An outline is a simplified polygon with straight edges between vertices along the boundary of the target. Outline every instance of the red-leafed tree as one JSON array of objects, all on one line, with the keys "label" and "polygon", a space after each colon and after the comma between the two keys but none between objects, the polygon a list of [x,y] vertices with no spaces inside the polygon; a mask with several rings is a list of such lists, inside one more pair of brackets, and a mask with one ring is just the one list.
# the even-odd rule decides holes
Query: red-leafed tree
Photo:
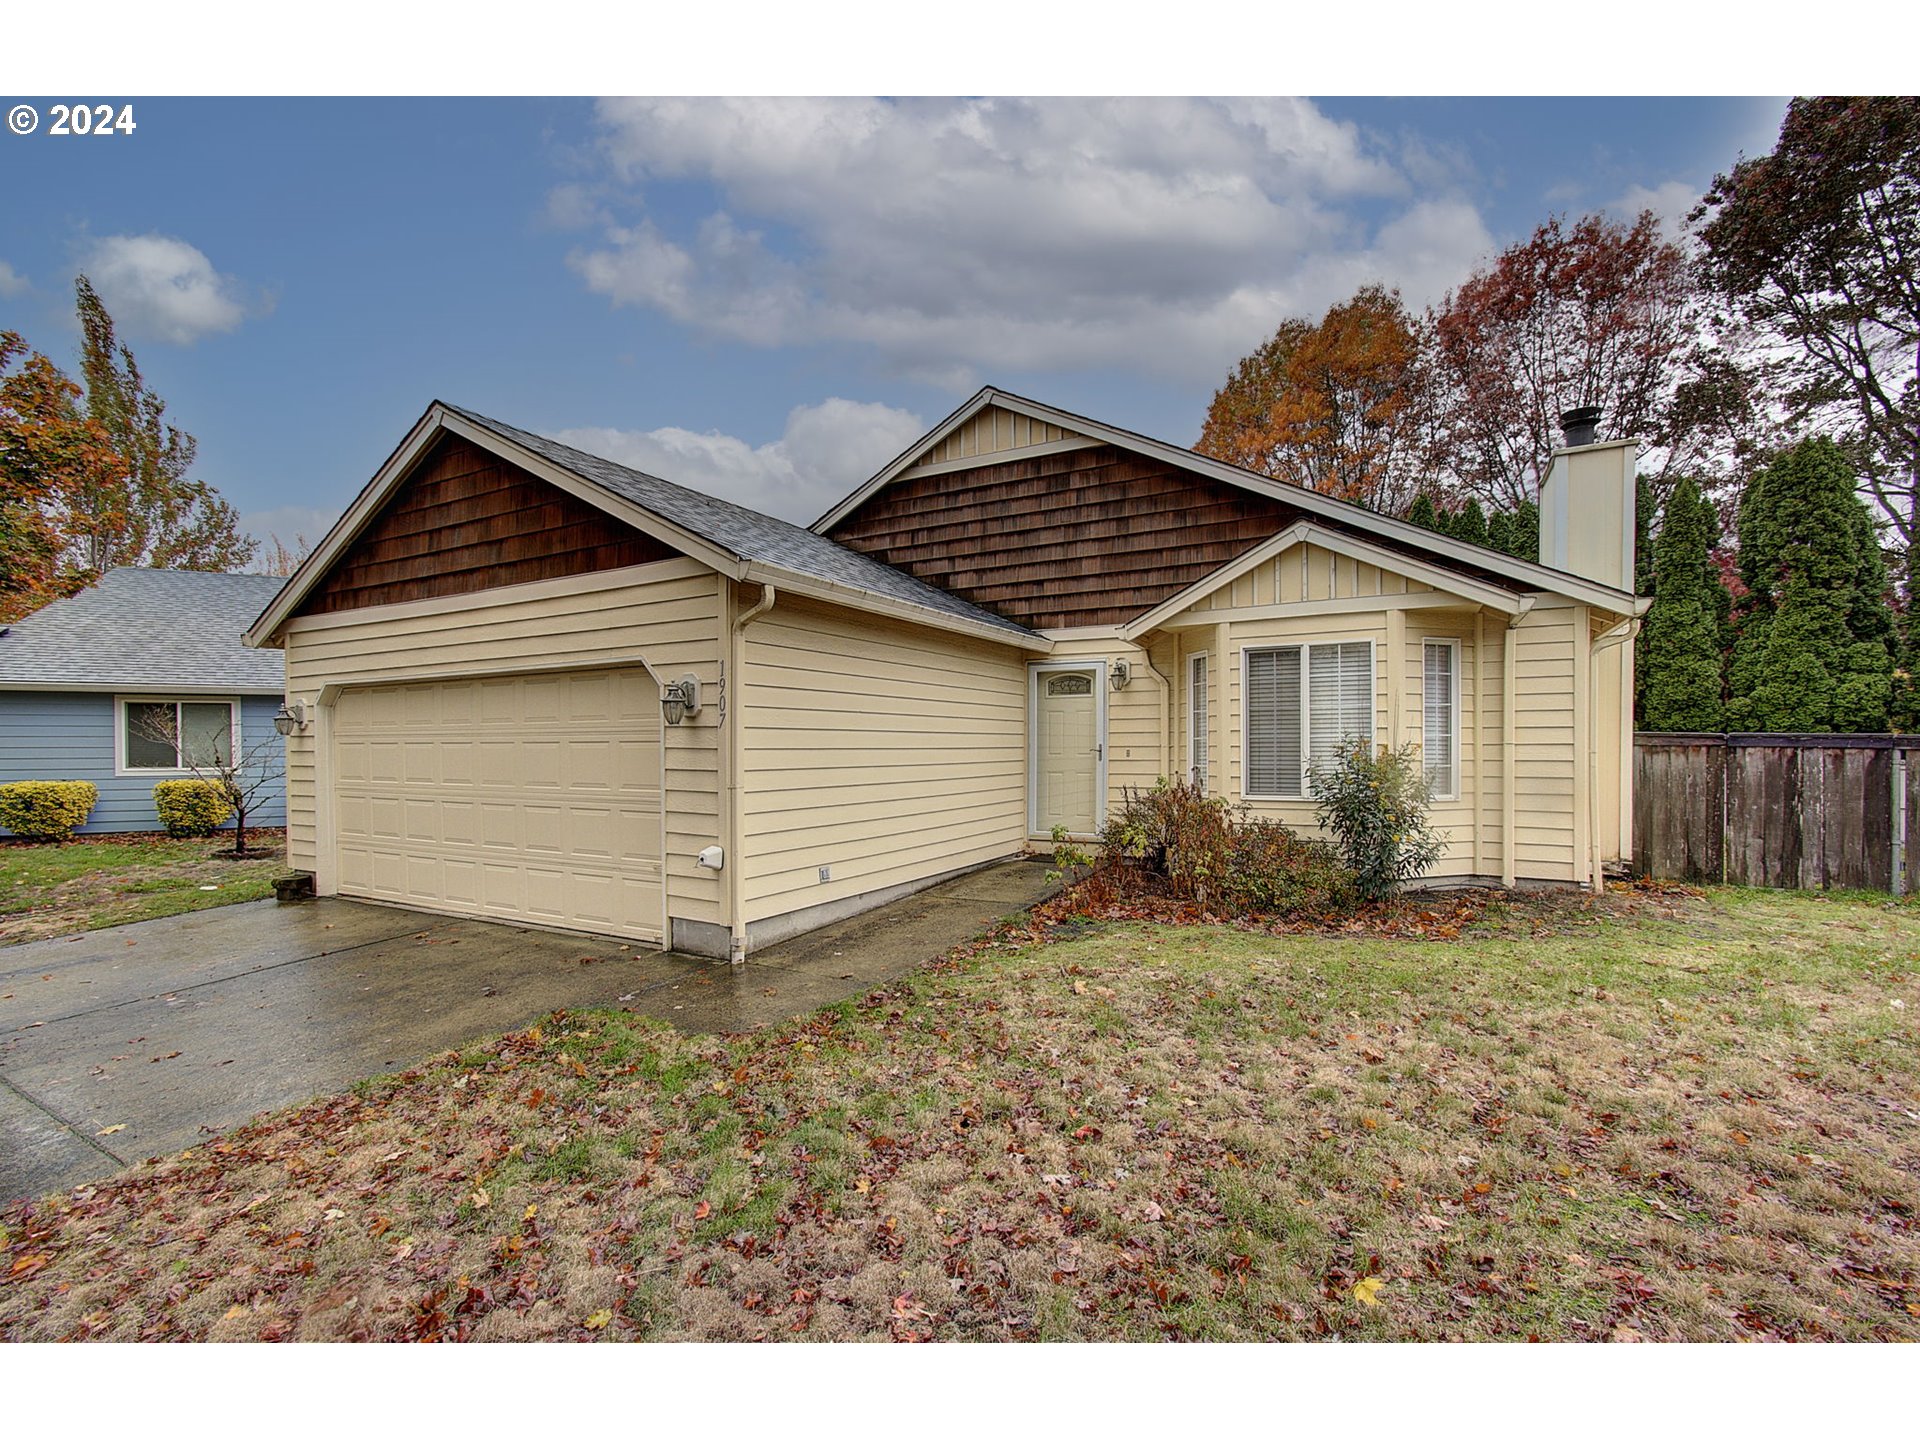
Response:
[{"label": "red-leafed tree", "polygon": [[1559,438],[1558,416],[1574,406],[1600,405],[1610,434],[1642,437],[1650,446],[1643,467],[1661,496],[1668,473],[1714,471],[1713,457],[1741,451],[1765,418],[1764,378],[1713,326],[1684,249],[1662,236],[1654,214],[1645,211],[1629,224],[1591,214],[1571,223],[1552,217],[1526,241],[1509,247],[1444,300],[1432,314],[1434,382],[1440,399],[1432,468],[1468,492],[1502,509],[1533,498]]}]

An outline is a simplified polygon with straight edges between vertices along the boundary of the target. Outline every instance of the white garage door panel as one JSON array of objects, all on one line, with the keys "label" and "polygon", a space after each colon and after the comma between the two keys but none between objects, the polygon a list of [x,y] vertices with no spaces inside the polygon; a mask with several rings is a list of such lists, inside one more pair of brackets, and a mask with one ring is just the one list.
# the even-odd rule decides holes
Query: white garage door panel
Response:
[{"label": "white garage door panel", "polygon": [[425,683],[348,689],[336,704],[333,733],[339,887],[342,893],[435,909],[658,940],[663,929],[660,719],[657,687],[642,669],[543,677]]}]

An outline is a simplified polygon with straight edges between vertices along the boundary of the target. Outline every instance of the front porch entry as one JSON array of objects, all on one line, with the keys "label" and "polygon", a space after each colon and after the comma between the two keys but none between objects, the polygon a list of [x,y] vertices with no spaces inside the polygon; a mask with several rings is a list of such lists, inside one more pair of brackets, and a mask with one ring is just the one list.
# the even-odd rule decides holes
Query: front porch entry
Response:
[{"label": "front porch entry", "polygon": [[1047,662],[1030,666],[1030,830],[1035,837],[1049,837],[1058,826],[1075,836],[1094,837],[1104,822],[1107,730],[1105,663],[1097,662]]}]

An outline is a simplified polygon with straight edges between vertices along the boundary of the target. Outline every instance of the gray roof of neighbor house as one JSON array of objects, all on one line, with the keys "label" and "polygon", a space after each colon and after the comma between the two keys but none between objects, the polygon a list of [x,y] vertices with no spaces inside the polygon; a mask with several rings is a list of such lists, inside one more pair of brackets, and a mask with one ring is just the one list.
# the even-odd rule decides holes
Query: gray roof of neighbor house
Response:
[{"label": "gray roof of neighbor house", "polygon": [[439,406],[536,454],[551,463],[744,559],[775,566],[812,578],[868,592],[1025,637],[1034,635],[1029,629],[807,529],[630,468],[442,401]]},{"label": "gray roof of neighbor house", "polygon": [[281,577],[122,567],[107,571],[96,584],[71,597],[56,600],[10,626],[0,637],[0,689],[220,690],[236,694],[284,692],[284,653],[248,648],[241,639],[249,624],[285,583]]}]

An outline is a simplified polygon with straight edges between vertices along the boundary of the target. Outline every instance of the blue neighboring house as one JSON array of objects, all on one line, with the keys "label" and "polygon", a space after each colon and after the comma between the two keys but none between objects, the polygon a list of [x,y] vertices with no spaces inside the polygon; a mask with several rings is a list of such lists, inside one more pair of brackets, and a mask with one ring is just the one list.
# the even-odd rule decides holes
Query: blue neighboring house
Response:
[{"label": "blue neighboring house", "polygon": [[[0,782],[29,779],[92,781],[100,799],[79,834],[160,829],[151,794],[156,781],[190,775],[172,743],[152,738],[155,730],[176,735],[184,745],[247,755],[277,736],[272,722],[285,697],[283,651],[247,648],[240,638],[285,583],[281,577],[116,567],[95,585],[0,629]],[[260,793],[248,823],[275,826],[286,823],[283,777]],[[283,751],[266,750],[277,777],[284,767]]]}]

